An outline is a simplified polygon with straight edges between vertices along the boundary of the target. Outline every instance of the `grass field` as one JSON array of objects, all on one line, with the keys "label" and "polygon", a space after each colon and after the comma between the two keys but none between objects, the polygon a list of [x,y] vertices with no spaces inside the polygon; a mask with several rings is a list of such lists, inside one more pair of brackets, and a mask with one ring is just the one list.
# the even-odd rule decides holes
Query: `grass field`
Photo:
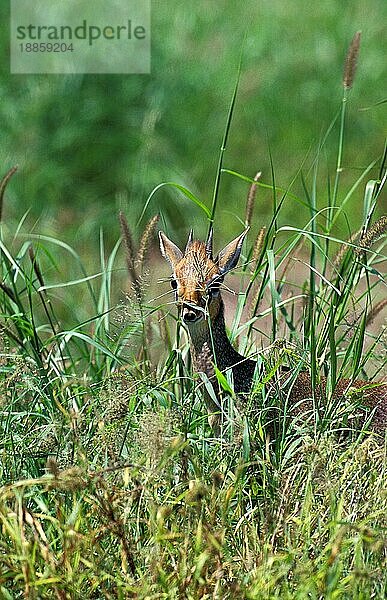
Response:
[{"label": "grass field", "polygon": [[[1,379],[0,598],[86,598],[353,599],[386,598],[387,591],[387,440],[355,425],[363,398],[349,394],[339,405],[331,399],[338,378],[369,379],[371,385],[385,375],[387,338],[381,321],[386,304],[384,273],[387,224],[381,200],[386,176],[386,154],[383,148],[350,178],[342,179],[342,159],[346,146],[346,119],[356,60],[354,55],[348,65],[342,103],[315,147],[309,169],[296,173],[300,192],[277,180],[276,170],[258,182],[255,197],[251,190],[253,179],[218,162],[217,176],[237,180],[248,197],[245,213],[232,226],[242,228],[252,222],[262,190],[270,195],[270,208],[265,229],[251,227],[239,269],[230,276],[230,287],[239,290],[228,331],[242,353],[256,355],[264,374],[244,404],[230,392],[225,401],[226,419],[219,439],[212,434],[202,399],[202,382],[191,370],[186,335],[177,320],[172,294],[154,253],[157,217],[141,225],[141,236],[129,226],[126,214],[120,214],[121,238],[111,247],[101,230],[92,270],[74,243],[71,247],[57,236],[32,233],[24,220],[1,224]],[[281,365],[289,365],[295,373],[307,368],[316,385],[322,375],[328,378],[328,392],[323,405],[292,418],[280,389],[274,398],[266,393]],[[212,214],[221,237],[222,224],[217,218],[223,202],[216,186],[212,203],[204,203],[185,187],[179,190],[207,224]],[[282,211],[288,202],[308,216],[301,227],[283,225]],[[362,196],[360,231],[351,231],[347,210],[356,195]],[[0,188],[0,201],[6,207],[8,193],[18,175],[10,172]],[[293,264],[301,264],[306,279],[290,277]],[[327,171],[326,154],[335,138],[335,149],[328,162],[336,167]],[[338,221],[346,237],[337,238]],[[128,286],[127,296],[118,292]]]}]

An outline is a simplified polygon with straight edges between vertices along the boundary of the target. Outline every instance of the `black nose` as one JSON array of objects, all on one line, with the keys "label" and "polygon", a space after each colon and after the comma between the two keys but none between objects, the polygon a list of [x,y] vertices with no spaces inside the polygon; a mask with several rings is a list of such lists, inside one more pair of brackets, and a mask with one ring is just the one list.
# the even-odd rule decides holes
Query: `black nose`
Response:
[{"label": "black nose", "polygon": [[192,322],[190,323],[197,321],[200,317],[195,311],[188,308],[184,308],[183,311],[183,320],[186,322]]}]

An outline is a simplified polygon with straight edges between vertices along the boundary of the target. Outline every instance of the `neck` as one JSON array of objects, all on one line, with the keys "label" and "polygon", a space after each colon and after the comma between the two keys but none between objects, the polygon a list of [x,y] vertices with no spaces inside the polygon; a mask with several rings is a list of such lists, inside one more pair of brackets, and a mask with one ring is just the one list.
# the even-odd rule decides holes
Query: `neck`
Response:
[{"label": "neck", "polygon": [[204,319],[196,323],[187,324],[189,333],[191,350],[194,366],[197,370],[202,370],[202,365],[209,353],[210,358],[220,371],[224,371],[232,367],[234,379],[234,387],[236,392],[246,391],[250,388],[256,362],[245,358],[236,351],[231,344],[227,336],[224,317],[224,305],[222,299],[219,297],[219,307],[215,315],[212,320]]},{"label": "neck", "polygon": [[223,302],[220,298],[219,303],[219,309],[213,319],[204,319],[196,323],[187,324],[190,340],[191,350],[195,359],[202,352],[204,344],[210,349],[211,357],[213,361],[219,369],[227,368],[244,358],[238,354],[232,346],[227,336],[224,317],[224,307]]}]

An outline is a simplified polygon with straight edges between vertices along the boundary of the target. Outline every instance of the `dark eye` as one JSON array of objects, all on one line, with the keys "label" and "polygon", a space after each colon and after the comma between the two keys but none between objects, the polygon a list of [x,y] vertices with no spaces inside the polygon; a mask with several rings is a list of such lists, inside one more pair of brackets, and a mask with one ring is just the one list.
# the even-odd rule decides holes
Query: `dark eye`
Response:
[{"label": "dark eye", "polygon": [[171,277],[170,283],[173,290],[176,290],[177,288],[177,283],[176,279],[172,278]]}]

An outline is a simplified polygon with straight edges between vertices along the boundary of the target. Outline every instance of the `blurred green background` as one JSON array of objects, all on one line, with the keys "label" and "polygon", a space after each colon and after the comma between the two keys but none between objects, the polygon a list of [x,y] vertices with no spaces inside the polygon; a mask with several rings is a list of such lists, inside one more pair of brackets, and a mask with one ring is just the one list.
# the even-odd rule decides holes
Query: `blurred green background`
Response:
[{"label": "blurred green background", "polygon": [[[2,174],[17,162],[21,168],[8,189],[4,218],[17,221],[30,209],[29,221],[37,231],[48,231],[67,241],[87,244],[95,238],[98,244],[98,229],[103,226],[114,241],[119,235],[117,211],[123,209],[130,223],[136,223],[151,190],[164,180],[182,183],[210,206],[219,150],[243,46],[242,76],[224,166],[250,176],[262,170],[262,181],[271,183],[270,150],[278,186],[287,187],[310,150],[304,169],[307,173],[321,136],[339,109],[342,93],[342,71],[346,50],[355,31],[363,31],[359,65],[348,111],[343,179],[350,186],[363,168],[383,152],[385,104],[361,111],[383,99],[385,76],[385,26],[387,13],[385,0],[327,0],[323,2],[271,0],[246,0],[242,2],[197,0],[194,4],[178,0],[152,1],[152,74],[146,75],[23,76],[9,74],[8,6],[1,5],[0,160]],[[200,234],[206,227],[203,213],[175,191],[165,187],[156,194],[147,210],[147,218],[160,211],[169,231],[181,240],[192,222]],[[222,179],[217,224],[225,238],[241,229],[236,216],[243,217],[247,184],[226,174]],[[326,173],[334,174],[338,131],[338,124],[331,134],[322,158],[320,205],[326,204]],[[259,191],[255,219],[257,227],[265,222],[271,210],[271,192]],[[302,209],[288,201],[282,217],[294,224],[303,219]],[[356,193],[351,217],[355,225],[363,194],[363,187]],[[302,195],[302,188],[297,181],[294,191]]]}]

